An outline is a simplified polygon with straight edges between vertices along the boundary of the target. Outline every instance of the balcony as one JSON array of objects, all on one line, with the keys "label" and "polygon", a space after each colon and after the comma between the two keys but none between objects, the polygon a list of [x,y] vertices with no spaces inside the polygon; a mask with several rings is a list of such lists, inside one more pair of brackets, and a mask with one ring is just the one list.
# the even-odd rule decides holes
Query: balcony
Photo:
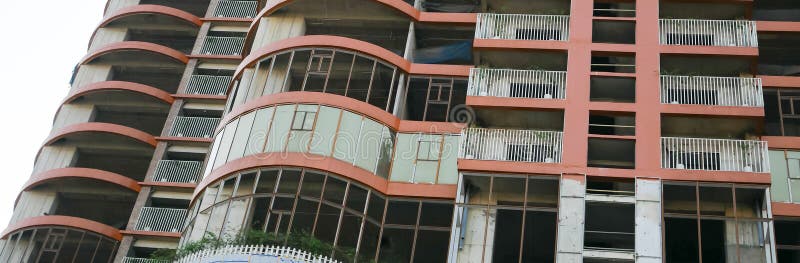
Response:
[{"label": "balcony", "polygon": [[762,84],[760,78],[720,77],[688,76],[661,75],[661,103],[668,104],[688,104],[701,105],[730,106],[763,107]]},{"label": "balcony", "polygon": [[123,257],[122,263],[169,263],[169,261],[167,260],[162,260],[143,258],[125,257],[124,259]]},{"label": "balcony", "polygon": [[214,17],[237,18],[251,18],[255,17],[257,13],[258,1],[236,1],[220,0],[214,12]]},{"label": "balcony", "polygon": [[245,40],[245,37],[234,37],[212,36],[207,36],[204,41],[201,51],[201,54],[208,55],[220,55],[237,56],[241,54]]},{"label": "balcony", "polygon": [[170,136],[181,137],[204,138],[212,138],[214,130],[219,124],[221,118],[193,117],[177,116],[169,133]]},{"label": "balcony", "polygon": [[203,75],[192,75],[189,80],[186,87],[186,93],[189,94],[213,95],[217,95],[224,96],[232,80],[232,76],[225,76]]},{"label": "balcony", "polygon": [[200,174],[202,167],[202,162],[196,161],[163,160],[160,160],[153,175],[152,181],[157,182],[186,183],[197,183],[199,180]]},{"label": "balcony", "polygon": [[474,68],[470,70],[470,75],[467,93],[470,96],[485,96],[515,98],[565,99],[566,93],[566,71],[560,71],[521,70],[501,69],[490,69]]},{"label": "balcony", "polygon": [[662,154],[661,167],[667,169],[705,170],[710,171],[727,171],[746,172],[769,173],[769,165],[766,141],[720,139],[688,138],[672,137],[661,137]]},{"label": "balcony", "polygon": [[659,19],[660,37],[660,43],[663,45],[684,45],[717,46],[754,47],[758,47],[758,40],[755,22],[742,20],[708,20],[686,19]]},{"label": "balcony", "polygon": [[553,131],[517,130],[505,129],[469,128],[462,131],[460,147],[459,158],[470,159],[500,161],[534,162],[551,163],[560,163],[562,158],[562,150],[563,132]]},{"label": "balcony", "polygon": [[569,15],[534,15],[512,14],[494,14],[482,13],[478,15],[475,36],[476,39],[495,39],[518,40],[544,40],[567,41],[569,34]]},{"label": "balcony", "polygon": [[176,261],[180,263],[207,262],[276,262],[276,258],[280,259],[280,262],[311,263],[338,263],[341,262],[327,257],[316,255],[296,248],[277,246],[251,245],[241,245],[237,246],[228,246],[212,249],[203,250],[186,256]]},{"label": "balcony", "polygon": [[187,210],[185,209],[162,208],[152,207],[142,207],[134,230],[144,231],[161,232],[179,232],[187,215]]}]

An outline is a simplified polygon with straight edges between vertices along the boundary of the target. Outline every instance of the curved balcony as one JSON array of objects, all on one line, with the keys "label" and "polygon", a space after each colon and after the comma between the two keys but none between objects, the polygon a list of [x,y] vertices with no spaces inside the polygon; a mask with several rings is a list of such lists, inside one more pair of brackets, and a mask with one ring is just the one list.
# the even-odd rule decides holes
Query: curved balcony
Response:
[{"label": "curved balcony", "polygon": [[25,184],[23,187],[23,191],[28,190],[51,181],[66,179],[87,179],[106,182],[120,186],[134,192],[139,192],[141,188],[137,181],[126,176],[102,170],[89,168],[68,167],[66,168],[59,168],[33,175]]},{"label": "curved balcony", "polygon": [[683,76],[661,75],[661,103],[668,104],[682,104],[726,106],[763,107],[763,93],[761,80],[757,78],[725,77]]},{"label": "curved balcony", "polygon": [[207,262],[236,262],[243,261],[248,262],[253,261],[258,262],[279,259],[283,261],[288,261],[296,263],[334,263],[341,262],[330,258],[322,256],[316,255],[290,247],[268,246],[228,246],[215,249],[200,251],[186,256],[176,261],[180,263]]},{"label": "curved balcony", "polygon": [[[124,91],[141,94],[163,102],[167,104],[171,104],[175,101],[170,93],[157,88],[142,84],[132,82],[120,81],[104,81],[94,83],[71,90],[64,102],[65,103],[70,103],[80,98],[83,101],[94,101],[99,99],[93,97],[95,93],[111,93],[115,91]],[[132,95],[119,96],[122,97],[128,98]],[[105,101],[108,97],[100,95],[102,96]]]},{"label": "curved balcony", "polygon": [[[41,216],[27,219],[9,226],[3,233],[2,245],[3,249],[0,253],[0,261],[7,262],[112,262],[114,254],[122,236],[118,230],[112,227],[86,219],[64,216]],[[47,244],[47,246],[40,246],[35,244]]]},{"label": "curved balcony", "polygon": [[186,64],[189,59],[184,53],[162,45],[152,43],[136,41],[126,41],[122,42],[112,43],[97,49],[87,55],[81,60],[80,64],[95,63],[105,63],[109,64],[122,63],[142,62],[154,64],[161,62],[162,63],[170,61]]},{"label": "curved balcony", "polygon": [[202,22],[200,18],[187,12],[167,6],[142,4],[126,7],[106,16],[97,28],[90,39],[90,49],[114,42],[129,41],[136,41],[149,42],[164,45],[186,53],[190,52]]},{"label": "curved balcony", "polygon": [[117,81],[132,82],[157,88],[171,94],[176,92],[189,59],[183,52],[161,45],[152,43],[135,41],[123,41],[109,44],[90,51],[83,59],[75,72],[71,83],[73,87],[87,86],[100,81]]},{"label": "curved balcony", "polygon": [[688,19],[659,19],[660,43],[666,45],[716,46],[737,47],[758,47],[758,39],[755,22],[743,20],[710,20]]}]

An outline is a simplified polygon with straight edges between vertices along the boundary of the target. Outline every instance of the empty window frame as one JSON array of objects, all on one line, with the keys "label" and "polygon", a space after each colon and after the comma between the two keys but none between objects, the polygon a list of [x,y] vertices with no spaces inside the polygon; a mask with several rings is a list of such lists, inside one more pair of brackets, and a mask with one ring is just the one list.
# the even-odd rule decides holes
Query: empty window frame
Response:
[{"label": "empty window frame", "polygon": [[593,8],[593,15],[596,17],[636,17],[636,11],[635,2],[629,2],[607,1],[595,0]]},{"label": "empty window frame", "polygon": [[454,238],[459,244],[451,246],[457,250],[452,253],[457,256],[456,262],[465,262],[476,257],[485,256],[484,262],[553,262],[555,258],[556,228],[558,200],[558,178],[538,176],[506,175],[464,175],[460,188],[461,196],[457,197],[457,202]]},{"label": "empty window frame", "polygon": [[406,119],[422,121],[436,121],[445,122],[452,121],[451,111],[457,106],[465,103],[466,97],[467,80],[458,78],[448,78],[428,76],[411,76],[407,84],[405,99],[405,113]]},{"label": "empty window frame", "polygon": [[587,201],[586,204],[584,238],[584,250],[613,250],[629,252],[633,252],[635,247],[635,205],[631,203],[621,203],[591,202]]},{"label": "empty window frame", "polygon": [[599,138],[589,138],[588,143],[587,163],[589,167],[613,168],[624,169],[635,169],[635,147],[636,141],[632,139],[621,139]]},{"label": "empty window frame", "polygon": [[617,113],[595,112],[591,112],[589,119],[589,133],[599,135],[608,135],[631,136],[635,135],[635,116],[631,113]]},{"label": "empty window frame", "polygon": [[590,76],[590,101],[626,102],[631,103],[635,102],[636,92],[636,78],[620,77]]},{"label": "empty window frame", "polygon": [[596,72],[604,72],[627,73],[636,73],[635,54],[622,53],[593,52],[591,60],[591,71]]},{"label": "empty window frame", "polygon": [[597,43],[633,44],[636,42],[636,21],[625,21],[605,20],[595,19],[592,23],[593,28],[592,31],[592,42]]},{"label": "empty window frame", "polygon": [[787,90],[766,90],[764,93],[764,102],[766,131],[768,135],[785,136],[800,136],[800,92]]},{"label": "empty window frame", "polygon": [[780,262],[800,262],[800,221],[793,218],[776,218],[774,223],[775,227],[775,233],[777,261]]},{"label": "empty window frame", "polygon": [[316,118],[316,111],[303,111],[299,110],[295,111],[293,121],[291,127],[291,131],[309,131],[313,130],[314,125]]},{"label": "empty window frame", "polygon": [[711,184],[664,182],[663,187],[664,244],[666,262],[747,262],[771,262],[768,256],[772,250],[770,220],[766,208],[768,204],[764,188],[730,184]]}]

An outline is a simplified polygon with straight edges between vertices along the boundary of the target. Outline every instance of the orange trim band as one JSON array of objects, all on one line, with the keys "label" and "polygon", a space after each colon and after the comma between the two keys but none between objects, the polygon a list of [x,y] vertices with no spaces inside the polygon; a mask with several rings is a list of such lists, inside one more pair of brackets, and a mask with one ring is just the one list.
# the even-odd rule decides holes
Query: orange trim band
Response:
[{"label": "orange trim band", "polygon": [[135,192],[139,192],[141,188],[137,181],[125,176],[115,173],[97,169],[69,167],[67,168],[61,168],[50,170],[33,175],[26,183],[23,187],[23,190],[28,190],[33,187],[37,186],[51,180],[62,178],[84,178],[107,182],[121,186]]},{"label": "orange trim band", "polygon": [[772,202],[772,212],[773,216],[800,217],[800,204],[788,203],[776,202]]},{"label": "orange trim band", "polygon": [[189,59],[186,55],[181,52],[171,48],[164,46],[152,43],[136,41],[126,41],[122,42],[111,43],[96,50],[84,57],[79,64],[82,65],[87,63],[105,54],[114,52],[130,50],[136,50],[150,52],[164,55],[184,64],[188,63]]},{"label": "orange trim band", "polygon": [[120,81],[103,81],[94,83],[72,90],[63,103],[69,103],[82,96],[97,91],[121,90],[139,93],[150,96],[156,99],[163,101],[168,104],[171,104],[175,101],[171,94],[160,89],[146,85],[132,82]]},{"label": "orange trim band", "polygon": [[122,235],[118,229],[101,223],[86,219],[77,217],[52,215],[42,216],[27,218],[8,226],[2,235],[2,239],[6,239],[8,235],[17,231],[29,228],[50,226],[67,227],[80,229],[93,232],[119,241],[122,239]]},{"label": "orange trim band", "polygon": [[80,123],[67,126],[50,135],[46,140],[44,144],[45,146],[51,144],[57,140],[62,138],[71,134],[86,132],[99,132],[115,134],[131,138],[140,141],[149,145],[155,147],[157,143],[155,138],[149,134],[139,130],[125,126],[115,124],[95,122],[88,122],[86,123]]},{"label": "orange trim band", "polygon": [[763,86],[766,88],[768,87],[789,88],[800,88],[800,77],[794,76],[778,76],[758,75],[757,77],[762,79]]},{"label": "orange trim band", "polygon": [[98,27],[100,28],[105,26],[117,19],[128,16],[140,14],[159,14],[169,16],[183,20],[198,27],[202,26],[203,22],[200,18],[192,14],[182,10],[166,6],[149,4],[139,5],[126,7],[118,10],[113,14],[108,16],[102,20]]},{"label": "orange trim band", "polygon": [[356,181],[384,194],[391,196],[441,198],[454,199],[456,194],[456,185],[448,185],[415,184],[391,182],[366,170],[337,159],[323,156],[305,153],[282,153],[262,154],[252,155],[229,162],[215,169],[199,183],[193,194],[193,201],[201,191],[211,184],[221,180],[234,173],[253,168],[273,166],[283,166],[300,167],[330,172],[343,177]]},{"label": "orange trim band", "polygon": [[344,109],[367,116],[385,125],[398,132],[418,132],[439,134],[446,133],[460,133],[465,126],[465,124],[441,122],[427,122],[402,120],[391,114],[373,105],[351,98],[340,95],[316,92],[286,92],[263,96],[233,108],[221,121],[215,132],[216,133],[220,132],[230,121],[254,110],[274,105],[287,104],[298,104],[307,103],[324,105]]},{"label": "orange trim band", "polygon": [[761,136],[761,140],[767,141],[768,149],[783,149],[800,150],[800,137],[788,136]]},{"label": "orange trim band", "polygon": [[800,32],[800,22],[778,21],[756,21],[756,27],[758,32]]}]

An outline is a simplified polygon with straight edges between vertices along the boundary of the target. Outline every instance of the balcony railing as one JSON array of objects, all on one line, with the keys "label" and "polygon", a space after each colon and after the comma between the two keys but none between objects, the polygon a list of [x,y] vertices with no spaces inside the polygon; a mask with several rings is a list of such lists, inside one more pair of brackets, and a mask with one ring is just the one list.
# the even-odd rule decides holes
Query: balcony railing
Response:
[{"label": "balcony railing", "polygon": [[522,40],[544,40],[567,41],[569,33],[569,15],[535,15],[513,14],[498,14],[482,13],[478,15],[475,36],[478,39],[499,39]]},{"label": "balcony railing", "polygon": [[189,80],[186,87],[186,93],[189,94],[217,95],[225,95],[228,88],[232,80],[232,76],[224,76],[202,75],[192,75]]},{"label": "balcony railing", "polygon": [[214,129],[219,125],[220,119],[218,118],[191,117],[177,116],[170,131],[170,136],[201,138],[209,138],[213,136]]},{"label": "balcony railing", "polygon": [[672,104],[693,104],[727,106],[744,106],[763,107],[762,83],[760,78],[718,77],[684,76],[666,76],[661,76],[661,102]]},{"label": "balcony railing", "polygon": [[187,210],[185,209],[162,208],[150,207],[142,207],[134,230],[160,232],[179,232],[187,215]]},{"label": "balcony railing", "polygon": [[488,96],[499,97],[522,98],[564,99],[566,95],[566,72],[558,71],[522,70],[498,69],[489,69],[473,68],[470,71],[468,90],[468,96]]},{"label": "balcony railing", "polygon": [[673,169],[724,171],[758,172],[763,173],[769,172],[769,166],[767,154],[767,142],[763,141],[720,139],[686,138],[669,137],[662,137],[661,142],[662,168]]},{"label": "balcony railing", "polygon": [[245,37],[229,37],[207,36],[204,41],[201,51],[202,54],[219,55],[240,55],[242,51],[245,40]]},{"label": "balcony railing", "polygon": [[288,247],[278,246],[250,245],[242,246],[228,246],[214,249],[210,249],[199,251],[184,257],[175,262],[179,263],[212,262],[281,262],[304,263],[338,263],[341,262],[327,257],[315,255],[298,249]]},{"label": "balcony railing", "polygon": [[169,261],[167,260],[162,260],[143,258],[139,258],[125,257],[124,259],[123,257],[122,263],[169,263]]},{"label": "balcony railing", "polygon": [[257,13],[258,1],[236,1],[220,0],[215,10],[214,15],[216,17],[248,18],[252,18],[256,16]]},{"label": "balcony railing", "polygon": [[563,132],[553,131],[515,130],[501,129],[469,128],[462,131],[459,158],[484,160],[530,162],[560,163],[562,158],[562,148]]},{"label": "balcony railing", "polygon": [[202,167],[202,162],[194,161],[163,160],[162,160],[160,160],[156,167],[152,180],[152,181],[157,182],[189,183],[197,183],[199,180],[200,174]]},{"label": "balcony railing", "polygon": [[751,21],[737,20],[707,20],[685,19],[660,19],[660,43],[666,45],[687,45],[720,46],[758,47],[757,35],[755,22]]}]

